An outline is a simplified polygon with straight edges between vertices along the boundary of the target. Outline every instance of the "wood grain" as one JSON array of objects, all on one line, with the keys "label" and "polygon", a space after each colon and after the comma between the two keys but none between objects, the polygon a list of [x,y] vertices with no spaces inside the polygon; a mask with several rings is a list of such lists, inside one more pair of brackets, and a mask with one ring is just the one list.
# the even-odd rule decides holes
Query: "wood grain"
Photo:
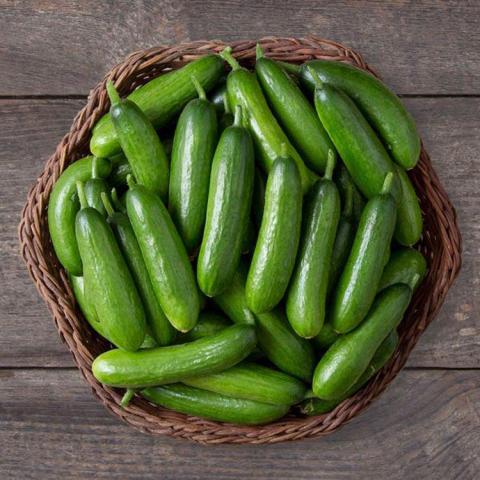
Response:
[{"label": "wood grain", "polygon": [[58,95],[87,93],[115,63],[119,62],[131,51],[161,44],[170,44],[191,40],[219,38],[227,41],[271,35],[304,36],[311,34],[341,42],[360,51],[397,92],[412,94],[480,94],[480,30],[478,26],[480,3],[475,1],[399,1],[395,2],[355,1],[320,2],[311,0],[291,0],[287,2],[242,0],[213,1],[209,0],[144,0],[115,2],[50,0],[13,2],[8,0],[0,0],[0,70],[1,74],[0,95]]}]

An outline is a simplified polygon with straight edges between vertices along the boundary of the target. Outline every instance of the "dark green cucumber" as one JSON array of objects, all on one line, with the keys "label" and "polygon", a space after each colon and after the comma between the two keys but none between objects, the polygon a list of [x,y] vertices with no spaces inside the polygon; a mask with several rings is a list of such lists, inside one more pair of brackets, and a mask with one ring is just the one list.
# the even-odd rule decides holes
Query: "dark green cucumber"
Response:
[{"label": "dark green cucumber", "polygon": [[256,168],[254,178],[254,185],[252,203],[252,210],[254,221],[258,229],[260,228],[262,220],[264,208],[265,200],[265,194],[266,182],[262,173],[258,168]]},{"label": "dark green cucumber", "polygon": [[318,397],[325,400],[333,400],[343,397],[360,377],[367,368],[380,345],[392,330],[398,326],[410,301],[412,293],[410,287],[404,284],[395,284],[380,292],[366,318],[356,329],[342,336],[329,348],[316,367],[312,385],[313,392]]},{"label": "dark green cucumber", "polygon": [[253,187],[254,161],[253,145],[250,134],[242,125],[242,114],[241,107],[236,107],[235,122],[233,126],[226,129],[222,134],[215,152],[211,171],[207,210],[204,232],[197,264],[197,278],[200,289],[209,297],[215,296],[227,289],[240,261],[242,242],[248,223],[250,211]]},{"label": "dark green cucumber", "polygon": [[116,349],[105,352],[96,358],[92,365],[92,371],[95,377],[99,382],[111,386],[130,388],[139,388],[177,382],[192,377],[214,373],[230,368],[248,356],[255,346],[256,342],[255,331],[253,327],[245,325],[235,325],[226,328],[215,335],[184,344],[153,348],[132,353]]},{"label": "dark green cucumber", "polygon": [[199,98],[190,101],[180,115],[175,132],[172,156],[169,189],[169,211],[188,252],[192,252],[201,243],[206,214],[211,166],[217,140],[217,118],[214,106],[207,100],[204,91],[196,79],[192,78],[192,82],[197,86]]},{"label": "dark green cucumber", "polygon": [[324,178],[318,181],[312,188],[307,197],[302,228],[302,238],[293,275],[290,284],[286,301],[286,311],[289,322],[295,332],[300,336],[306,338],[311,338],[319,334],[324,322],[328,285],[336,233],[340,215],[340,198],[337,187],[332,180],[335,158],[333,151],[330,151]]},{"label": "dark green cucumber", "polygon": [[151,122],[137,105],[128,99],[122,101],[119,96],[112,82],[110,80],[107,84],[107,91],[111,101],[110,116],[117,137],[123,151],[130,165],[137,182],[165,200],[167,198],[169,177],[169,167],[165,150]]},{"label": "dark green cucumber", "polygon": [[231,322],[225,317],[219,314],[208,312],[203,312],[199,315],[199,319],[196,325],[188,332],[179,336],[177,339],[177,343],[183,343],[190,342],[213,335],[231,325]]},{"label": "dark green cucumber", "polygon": [[418,274],[418,280],[412,287],[415,292],[424,277],[427,270],[427,263],[425,258],[420,251],[410,248],[401,248],[393,253],[383,271],[379,286],[379,291],[396,283],[402,283],[411,284],[412,279]]},{"label": "dark green cucumber", "polygon": [[255,71],[263,91],[274,113],[287,134],[308,166],[318,174],[323,174],[327,164],[328,150],[335,150],[333,144],[310,103],[288,73],[274,60],[264,57],[264,53],[259,44],[257,44],[257,57],[255,67]]},{"label": "dark green cucumber", "polygon": [[334,179],[338,187],[341,197],[343,206],[347,201],[347,196],[351,194],[352,198],[352,215],[356,222],[358,222],[361,216],[365,204],[365,200],[357,188],[344,164],[342,162],[334,173]]},{"label": "dark green cucumber", "polygon": [[383,191],[368,201],[363,211],[350,254],[340,278],[334,295],[330,320],[334,329],[339,333],[346,333],[356,327],[364,318],[373,303],[378,287],[384,266],[385,253],[390,246],[396,219],[396,206],[395,201],[390,192],[392,178],[392,172],[385,177]]},{"label": "dark green cucumber", "polygon": [[122,187],[127,185],[127,177],[129,174],[133,174],[131,167],[123,153],[115,155],[116,161],[113,165],[112,171],[107,180],[110,185],[117,188]]},{"label": "dark green cucumber", "polygon": [[88,206],[94,208],[106,218],[107,214],[101,198],[101,193],[108,193],[110,189],[109,188],[107,183],[104,179],[99,177],[98,173],[98,169],[99,159],[95,156],[92,162],[92,174],[90,179],[85,183],[84,187],[85,195],[87,202]]},{"label": "dark green cucumber", "polygon": [[127,212],[142,253],[156,297],[163,311],[172,325],[179,331],[185,332],[191,329],[196,324],[200,308],[200,301],[193,271],[184,245],[166,208],[159,197],[140,185],[131,185],[127,195]]},{"label": "dark green cucumber", "polygon": [[[195,77],[207,92],[214,87],[224,72],[224,62],[218,55],[207,55],[188,64],[182,68],[162,75],[148,82],[128,95],[128,99],[137,105],[145,114],[156,129],[166,126],[181,110],[189,100],[195,98],[196,91],[191,81],[191,76]],[[90,150],[96,155],[102,157],[108,157],[120,151],[120,146],[109,114],[103,116],[95,126],[90,144]]]},{"label": "dark green cucumber", "polygon": [[100,321],[110,340],[119,348],[130,351],[135,351],[140,347],[144,339],[146,327],[145,315],[140,297],[137,288],[117,243],[112,230],[102,215],[96,210],[87,206],[82,183],[78,181],[77,185],[82,209],[77,213],[75,225],[76,236],[83,266],[83,273],[85,285],[85,295],[90,298]]},{"label": "dark green cucumber", "polygon": [[[76,161],[67,168],[61,175],[55,184],[49,198],[48,211],[48,221],[49,231],[56,255],[63,266],[70,274],[78,276],[82,275],[82,265],[75,235],[75,218],[80,206],[76,189],[76,181],[86,182],[91,176],[93,157],[89,156]],[[107,176],[110,172],[111,168],[111,163],[105,159],[98,159],[98,174],[103,177]]]},{"label": "dark green cucumber", "polygon": [[259,425],[269,423],[282,417],[288,412],[289,407],[285,405],[273,405],[242,399],[237,399],[179,384],[175,384],[161,387],[145,389],[141,393],[148,401],[184,414],[197,416],[214,421],[248,425]]},{"label": "dark green cucumber", "polygon": [[175,331],[165,315],[156,297],[142,254],[141,250],[128,217],[125,213],[114,211],[106,195],[103,193],[102,198],[105,208],[108,213],[108,222],[112,227],[118,243],[132,275],[135,282],[143,304],[146,316],[146,320],[156,341],[159,346],[168,345],[172,342],[175,337]]},{"label": "dark green cucumber", "polygon": [[285,294],[294,266],[299,242],[302,217],[302,195],[301,182],[297,167],[292,159],[287,156],[281,156],[275,162],[268,176],[263,217],[248,275],[246,285],[246,297],[249,308],[255,313],[259,313],[271,310],[278,304]]},{"label": "dark green cucumber", "polygon": [[303,399],[306,389],[305,385],[299,380],[284,373],[264,366],[249,362],[242,362],[227,370],[214,374],[185,379],[182,383],[197,388],[213,392],[230,397],[256,401],[276,405],[294,405]]},{"label": "dark green cucumber", "polygon": [[227,78],[227,91],[229,103],[232,108],[240,105],[244,111],[245,120],[252,135],[256,146],[257,158],[265,172],[269,172],[275,161],[281,154],[281,145],[286,143],[288,155],[292,157],[296,164],[302,181],[302,187],[304,191],[309,189],[316,177],[305,165],[302,159],[283,131],[269,108],[255,74],[240,66],[231,54],[231,50],[229,46],[221,54],[233,69]]},{"label": "dark green cucumber", "polygon": [[329,322],[325,322],[319,334],[312,339],[316,347],[321,350],[326,350],[339,338],[339,334],[334,330],[332,326]]}]

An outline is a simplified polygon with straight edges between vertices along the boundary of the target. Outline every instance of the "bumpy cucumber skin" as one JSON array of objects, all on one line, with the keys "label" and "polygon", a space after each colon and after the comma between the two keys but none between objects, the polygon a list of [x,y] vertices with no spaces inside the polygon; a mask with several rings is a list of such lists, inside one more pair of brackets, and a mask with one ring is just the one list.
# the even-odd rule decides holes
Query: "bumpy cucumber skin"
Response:
[{"label": "bumpy cucumber skin", "polygon": [[190,342],[213,335],[231,325],[231,322],[225,317],[216,313],[206,312],[202,312],[196,325],[188,332],[179,336],[177,343],[183,343]]},{"label": "bumpy cucumber skin", "polygon": [[101,199],[101,193],[106,193],[108,195],[109,189],[108,185],[106,181],[100,178],[92,178],[85,183],[84,188],[86,198],[88,206],[89,206],[100,212],[105,219],[107,217],[107,213]]},{"label": "bumpy cucumber skin", "polygon": [[[178,114],[188,101],[196,97],[197,93],[191,79],[193,75],[207,92],[217,83],[224,72],[224,61],[216,55],[207,55],[188,64],[182,68],[159,76],[131,93],[127,98],[138,105],[152,123],[156,129],[164,126]],[[100,157],[109,157],[120,151],[120,146],[109,114],[105,114],[95,126],[90,144],[90,151]]]},{"label": "bumpy cucumber skin", "polygon": [[328,135],[318,118],[313,108],[297,85],[278,63],[271,59],[263,57],[256,60],[255,68],[256,74],[270,106],[287,134],[308,166],[318,174],[322,174],[326,168],[328,150],[336,151]]},{"label": "bumpy cucumber skin", "polygon": [[346,167],[341,163],[334,173],[334,179],[340,193],[342,204],[345,204],[348,190],[351,190],[352,200],[352,215],[356,222],[358,222],[360,218],[365,205],[365,201],[355,184]]},{"label": "bumpy cucumber skin", "polygon": [[[76,190],[76,181],[86,182],[91,176],[93,157],[89,156],[76,161],[64,171],[55,184],[49,199],[48,212],[48,221],[49,231],[56,254],[60,262],[63,266],[70,274],[78,276],[82,275],[82,264],[75,236],[75,218],[80,206]],[[106,176],[110,173],[111,165],[109,161],[105,159],[97,159],[98,171],[99,176]]]},{"label": "bumpy cucumber skin", "polygon": [[301,401],[305,395],[306,387],[302,382],[286,374],[261,365],[249,362],[243,362],[233,367],[220,373],[190,378],[181,382],[193,387],[218,393],[229,397],[240,398],[276,405],[292,405]]},{"label": "bumpy cucumber skin", "polygon": [[295,268],[289,288],[286,303],[287,317],[291,326],[298,335],[305,338],[311,338],[319,334],[324,323],[328,284],[331,267],[331,260],[340,213],[340,199],[338,190],[333,181],[328,179],[322,179],[314,185],[308,195],[304,216],[302,230],[302,238]]},{"label": "bumpy cucumber skin", "polygon": [[201,242],[206,214],[211,166],[217,140],[217,118],[214,106],[209,101],[198,98],[190,101],[180,115],[175,132],[172,154],[169,190],[169,211],[188,252],[192,252]]},{"label": "bumpy cucumber skin", "polygon": [[156,297],[163,311],[170,322],[177,330],[185,332],[191,329],[197,322],[200,309],[200,299],[193,271],[186,250],[169,214],[166,208],[158,196],[149,191],[144,187],[137,185],[130,189],[127,194],[127,212],[141,250]]},{"label": "bumpy cucumber skin", "polygon": [[92,372],[97,380],[107,385],[128,388],[140,388],[182,381],[187,378],[214,373],[230,368],[248,356],[255,346],[256,342],[255,328],[245,325],[233,325],[212,336],[203,338],[193,342],[133,352],[127,352],[120,350],[111,350],[103,353],[95,359],[92,365]]},{"label": "bumpy cucumber skin", "polygon": [[398,164],[407,169],[413,168],[418,161],[420,150],[420,139],[416,129],[414,120],[402,104],[399,98],[380,81],[367,72],[343,63],[323,60],[316,60],[305,63],[301,68],[301,79],[312,90],[315,84],[307,67],[313,68],[323,82],[331,84],[342,90],[352,98],[382,138],[383,142]]},{"label": "bumpy cucumber skin", "polygon": [[221,293],[228,288],[240,261],[243,240],[249,219],[253,188],[254,160],[253,146],[251,136],[245,128],[238,126],[233,126],[226,129],[221,136],[214,157],[211,171],[207,210],[204,232],[199,254],[197,266],[197,275],[198,285],[205,295],[212,297]]},{"label": "bumpy cucumber skin", "polygon": [[300,232],[302,217],[302,195],[301,182],[297,167],[290,157],[280,157],[274,164],[268,176],[263,217],[248,275],[246,285],[247,304],[254,313],[261,313],[273,309],[282,299],[289,283],[295,263],[300,236]]},{"label": "bumpy cucumber skin", "polygon": [[77,214],[75,228],[78,245],[83,265],[85,286],[85,295],[91,298],[99,319],[112,342],[120,348],[129,351],[135,351],[140,347],[144,339],[146,326],[145,315],[140,297],[135,284],[110,227],[98,211],[89,207],[80,210]]},{"label": "bumpy cucumber skin", "polygon": [[259,425],[269,423],[282,417],[288,412],[289,407],[285,405],[273,405],[242,399],[237,399],[179,384],[175,384],[161,387],[145,389],[140,393],[149,401],[164,407],[189,415],[193,415],[215,421],[247,425]]},{"label": "bumpy cucumber skin", "polygon": [[392,330],[398,326],[410,301],[412,293],[411,288],[404,284],[397,284],[389,287],[381,292],[376,299],[366,319],[354,330],[340,337],[327,351],[320,361],[315,370],[312,386],[313,391],[317,397],[326,400],[332,400],[340,398],[347,393],[367,368],[379,346]]},{"label": "bumpy cucumber skin", "polygon": [[378,288],[384,265],[385,254],[390,245],[396,221],[396,202],[390,194],[380,194],[368,201],[362,214],[351,251],[344,269],[340,277],[334,296],[330,320],[334,329],[339,333],[344,333],[348,332],[357,326],[367,314],[372,304]]},{"label": "bumpy cucumber skin", "polygon": [[427,263],[425,257],[418,250],[411,248],[402,248],[392,253],[389,261],[385,267],[379,285],[379,290],[382,290],[396,283],[404,283],[410,285],[416,275],[419,276],[417,281],[413,287],[414,292],[416,290],[425,276],[427,269]]},{"label": "bumpy cucumber skin", "polygon": [[326,321],[323,326],[319,334],[312,339],[315,346],[321,350],[326,350],[339,338],[339,334],[335,331],[330,323]]}]

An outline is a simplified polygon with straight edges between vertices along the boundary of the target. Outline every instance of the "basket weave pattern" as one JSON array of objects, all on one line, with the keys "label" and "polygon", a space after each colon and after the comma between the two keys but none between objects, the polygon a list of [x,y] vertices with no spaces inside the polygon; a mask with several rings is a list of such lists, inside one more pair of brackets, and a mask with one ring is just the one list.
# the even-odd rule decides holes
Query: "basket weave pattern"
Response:
[{"label": "basket weave pattern", "polygon": [[[377,397],[381,394],[402,368],[420,336],[439,310],[451,285],[459,271],[461,263],[461,239],[454,210],[432,166],[428,155],[423,147],[418,165],[409,174],[418,194],[424,216],[424,232],[420,247],[429,264],[429,273],[416,293],[400,328],[400,343],[392,359],[364,388],[329,413],[315,417],[289,416],[265,426],[247,427],[212,422],[178,413],[154,406],[140,398],[135,398],[127,408],[119,407],[123,391],[103,386],[96,381],[91,372],[91,365],[94,358],[107,348],[107,344],[92,331],[80,313],[68,282],[66,273],[60,266],[53,250],[48,230],[46,209],[53,185],[68,165],[88,153],[88,144],[93,126],[109,107],[105,86],[108,79],[113,80],[122,96],[166,70],[178,68],[190,61],[209,52],[220,52],[226,45],[220,41],[199,41],[173,46],[163,46],[131,53],[126,60],[112,69],[90,93],[86,106],[77,114],[70,129],[47,162],[43,171],[30,191],[23,210],[19,230],[21,252],[33,281],[52,314],[58,331],[74,358],[75,363],[95,394],[108,410],[139,430],[153,434],[166,434],[205,443],[271,443],[325,435],[331,433],[363,411]],[[298,63],[315,58],[336,60],[349,63],[374,73],[359,54],[337,43],[311,37],[304,39],[266,37],[260,40],[267,56],[286,61]],[[234,56],[246,66],[253,66],[256,41],[240,41],[232,43]]]}]

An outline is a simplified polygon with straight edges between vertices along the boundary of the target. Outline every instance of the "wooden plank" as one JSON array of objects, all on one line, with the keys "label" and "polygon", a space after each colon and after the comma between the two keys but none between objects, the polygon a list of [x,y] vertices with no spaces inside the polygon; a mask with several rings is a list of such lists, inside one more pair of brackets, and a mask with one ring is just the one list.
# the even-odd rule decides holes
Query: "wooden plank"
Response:
[{"label": "wooden plank", "polygon": [[69,478],[158,479],[225,479],[254,478],[258,480],[279,479],[370,479],[413,480],[417,479],[472,480],[478,477],[480,466],[480,450],[478,444],[480,432],[480,380],[477,371],[403,371],[381,398],[362,415],[336,433],[324,438],[279,444],[272,446],[204,446],[167,437],[152,437],[137,432],[109,414],[92,396],[77,372],[70,370],[2,370],[0,374],[0,439],[2,446],[0,472],[4,478],[43,479]]},{"label": "wooden plank", "polygon": [[227,41],[272,35],[301,37],[311,34],[341,42],[360,51],[395,90],[401,93],[420,94],[480,94],[480,32],[478,28],[480,4],[474,1],[455,2],[405,1],[401,2],[351,1],[326,2],[295,0],[284,2],[269,0],[263,2],[234,0],[222,1],[148,0],[115,4],[93,0],[78,2],[53,0],[15,2],[0,0],[0,42],[2,46],[0,95],[27,95],[46,94],[57,95],[87,93],[102,77],[107,70],[134,50],[161,44],[172,44],[191,40],[220,38]]}]

